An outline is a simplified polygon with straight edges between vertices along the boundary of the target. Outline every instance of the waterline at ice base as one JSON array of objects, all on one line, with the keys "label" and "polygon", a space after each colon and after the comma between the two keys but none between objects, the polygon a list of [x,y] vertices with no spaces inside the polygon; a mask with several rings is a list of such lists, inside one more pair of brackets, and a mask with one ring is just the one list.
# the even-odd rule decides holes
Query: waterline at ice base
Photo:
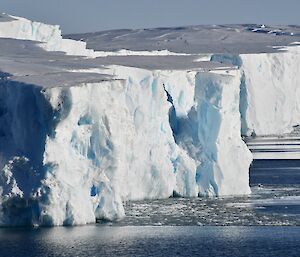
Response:
[{"label": "waterline at ice base", "polygon": [[300,29],[295,26],[272,27],[255,25],[207,26],[135,30],[119,30],[76,35],[62,35],[58,26],[44,24],[1,13],[0,21],[0,226],[45,226],[89,224],[101,220],[119,220],[125,216],[124,203],[131,200],[164,199],[175,196],[187,197],[206,197],[251,194],[249,183],[249,168],[254,158],[300,158],[300,152],[281,149],[276,142],[282,140],[297,142],[300,122],[300,44]]}]

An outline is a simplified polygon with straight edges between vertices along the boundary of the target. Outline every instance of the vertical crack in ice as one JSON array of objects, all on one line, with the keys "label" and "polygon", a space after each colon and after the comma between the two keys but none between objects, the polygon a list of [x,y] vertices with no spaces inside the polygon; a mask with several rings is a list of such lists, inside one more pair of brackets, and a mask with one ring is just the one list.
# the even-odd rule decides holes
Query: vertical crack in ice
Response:
[{"label": "vertical crack in ice", "polygon": [[250,136],[255,136],[255,131],[249,131],[247,123],[247,110],[249,106],[248,105],[248,95],[245,78],[245,74],[244,71],[241,71],[241,75],[240,92],[240,99],[239,110],[241,118],[241,135],[243,136],[247,136],[252,135]]},{"label": "vertical crack in ice", "polygon": [[169,116],[169,123],[172,130],[173,136],[176,143],[177,143],[178,126],[177,122],[178,123],[176,112],[176,110],[174,106],[173,99],[172,97],[166,89],[165,84],[163,84],[163,87],[165,92],[167,96],[167,100],[171,105],[168,116]]}]

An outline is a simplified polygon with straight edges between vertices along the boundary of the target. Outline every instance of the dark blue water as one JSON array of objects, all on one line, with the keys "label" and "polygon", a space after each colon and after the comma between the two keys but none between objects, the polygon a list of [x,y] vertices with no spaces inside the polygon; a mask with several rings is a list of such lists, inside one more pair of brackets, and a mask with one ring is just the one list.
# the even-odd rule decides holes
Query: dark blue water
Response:
[{"label": "dark blue water", "polygon": [[283,256],[299,256],[300,236],[300,227],[218,227],[214,226],[200,227],[191,226],[169,227],[140,227],[142,226],[128,227],[86,226],[84,227],[43,229],[31,230],[4,230],[0,230],[0,253],[1,257],[7,257],[60,256],[126,256],[130,257],[137,256],[259,256],[272,256],[276,257]]},{"label": "dark blue water", "polygon": [[203,198],[174,198],[159,200],[129,202],[125,204],[126,218],[121,221],[88,226],[28,229],[0,229],[0,257],[62,256],[220,256],[300,256],[300,168],[300,161],[257,161],[251,166],[250,181],[252,192],[251,196]]},{"label": "dark blue water", "polygon": [[259,184],[268,185],[300,185],[300,160],[255,160],[252,164],[250,170],[250,185],[255,185]]}]

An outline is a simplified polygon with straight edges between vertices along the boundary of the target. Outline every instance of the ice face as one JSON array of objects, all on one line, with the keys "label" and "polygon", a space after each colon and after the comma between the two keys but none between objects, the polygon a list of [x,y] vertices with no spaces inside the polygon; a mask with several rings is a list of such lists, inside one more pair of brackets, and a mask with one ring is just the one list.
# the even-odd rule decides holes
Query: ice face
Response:
[{"label": "ice face", "polygon": [[11,16],[5,16],[11,19],[0,20],[0,38],[12,38],[16,39],[29,40],[41,42],[40,45],[43,48],[48,51],[60,51],[64,52],[69,55],[76,55],[83,56],[94,57],[94,51],[92,50],[86,49],[86,43],[69,39],[62,39],[61,31],[58,25],[50,25],[42,23],[29,20],[21,17]]},{"label": "ice face", "polygon": [[[166,198],[174,194],[184,196],[236,194],[249,192],[247,172],[250,163],[247,150],[241,139],[238,106],[239,83],[235,83],[230,87],[231,77],[235,82],[240,80],[238,74],[221,76],[198,74],[195,81],[188,72],[152,72],[135,68],[115,67],[114,72],[125,79],[95,84],[91,83],[75,87],[58,87],[43,89],[17,83],[3,84],[1,93],[3,105],[2,109],[6,111],[1,122],[1,127],[5,132],[2,150],[6,155],[6,164],[2,185],[5,190],[3,207],[18,199],[22,204],[16,207],[17,211],[26,213],[25,217],[11,217],[12,208],[6,208],[4,223],[20,225],[30,223],[41,225],[69,225],[89,223],[101,218],[110,219],[120,218],[125,214],[121,201],[155,198]],[[216,98],[224,102],[224,111],[215,115],[211,109],[202,106],[204,102],[209,102]],[[244,150],[247,158],[228,167],[228,146],[235,157],[238,152],[243,158]],[[244,170],[239,179],[248,183],[232,183],[232,177]],[[174,108],[175,116],[171,127],[171,109]],[[215,127],[203,127],[208,118],[212,120],[208,123]],[[229,76],[229,80],[223,87],[223,77]],[[202,168],[207,160],[211,168]],[[189,122],[190,129],[185,129],[185,120]],[[216,115],[220,117],[219,122],[213,122]],[[217,141],[221,141],[222,145],[214,147]],[[213,160],[205,157],[216,154]],[[231,131],[229,135],[223,136],[226,130]],[[243,148],[233,152],[232,147]],[[174,123],[178,123],[178,130],[174,129]],[[16,99],[11,98],[13,94],[18,95]],[[217,171],[212,167],[220,165]],[[216,88],[211,87],[212,83],[216,83]],[[232,102],[231,106],[226,101]]]},{"label": "ice face", "polygon": [[300,62],[300,46],[291,46],[282,49],[282,52],[278,53],[245,54],[237,55],[230,55],[224,54],[213,55],[211,60],[239,66],[242,73],[241,82],[241,92],[240,109],[242,120],[242,134],[247,136],[254,135],[260,136],[273,135],[280,135],[293,131],[293,127],[299,125],[300,117],[299,86],[300,82],[297,72]]},{"label": "ice face", "polygon": [[[63,39],[58,26],[47,25],[9,16],[0,21],[0,37],[16,38],[20,40],[0,40],[6,51],[1,52],[0,65],[2,71],[0,75],[0,162],[1,166],[0,187],[0,225],[71,225],[92,223],[99,219],[113,220],[122,218],[125,214],[123,201],[133,200],[167,198],[171,196],[194,197],[201,195],[225,195],[250,193],[248,172],[252,157],[241,137],[241,133],[271,134],[286,132],[299,121],[297,89],[298,79],[296,69],[299,65],[298,47],[290,47],[287,52],[272,51],[268,54],[215,54],[191,56],[185,54],[178,56],[166,49],[163,53],[154,48],[140,52],[126,51],[125,56],[90,59],[69,55],[73,54],[92,57],[124,54],[124,52],[99,52],[85,49],[85,42]],[[43,42],[37,46],[22,39]],[[67,55],[48,51],[65,51]]]},{"label": "ice face", "polygon": [[[175,144],[169,124],[169,112],[170,106],[159,75],[136,69],[127,70],[130,77],[125,80],[95,84],[88,84],[76,87],[64,88],[51,88],[41,91],[36,87],[17,84],[8,86],[3,84],[2,96],[4,104],[3,108],[8,111],[2,121],[1,128],[8,127],[7,131],[12,131],[12,135],[8,134],[4,136],[6,143],[2,150],[7,154],[6,158],[11,165],[6,165],[2,185],[5,189],[3,206],[7,206],[18,199],[22,202],[22,207],[14,207],[22,213],[26,205],[26,217],[11,218],[12,207],[8,212],[4,211],[4,223],[20,225],[30,223],[41,225],[69,225],[89,223],[101,218],[110,219],[121,218],[124,214],[122,200],[154,198],[165,198],[171,196],[174,191],[183,196],[197,196],[197,189],[195,181],[195,167],[192,160]],[[36,184],[19,176],[19,172],[30,177],[29,169],[38,176]],[[25,97],[17,101],[18,105],[8,96],[14,92]],[[25,198],[24,193],[25,187],[30,189]],[[20,159],[28,160],[25,164],[16,161]],[[38,132],[43,134],[39,137],[35,136]],[[12,151],[6,151],[8,144]],[[17,154],[25,154],[16,159]],[[27,124],[28,114],[31,119]],[[20,188],[21,183],[26,186]]]},{"label": "ice face", "polygon": [[243,86],[245,90],[243,97],[247,105],[243,112],[244,121],[243,124],[243,134],[268,135],[279,135],[291,132],[294,126],[299,125],[300,117],[300,78],[297,71],[300,64],[300,46],[289,47],[286,52],[281,53],[254,55],[242,55],[242,68],[245,77]]},{"label": "ice face", "polygon": [[197,103],[198,125],[198,136],[201,146],[203,147],[201,155],[201,162],[197,170],[197,181],[200,185],[201,193],[205,195],[216,194],[222,195],[235,194],[247,194],[251,192],[248,184],[249,178],[248,170],[252,160],[252,155],[247,148],[246,144],[242,141],[240,132],[241,128],[241,120],[239,110],[240,86],[240,75],[239,71],[235,70],[225,74],[213,73],[198,73],[196,80],[196,91],[195,98]]}]

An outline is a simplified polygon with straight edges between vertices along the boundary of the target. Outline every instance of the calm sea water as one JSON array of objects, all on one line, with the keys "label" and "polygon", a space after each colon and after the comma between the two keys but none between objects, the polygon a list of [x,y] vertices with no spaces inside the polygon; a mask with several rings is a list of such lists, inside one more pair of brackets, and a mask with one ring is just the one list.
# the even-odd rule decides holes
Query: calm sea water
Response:
[{"label": "calm sea water", "polygon": [[92,256],[207,256],[272,256],[276,257],[283,256],[299,256],[300,237],[300,228],[296,227],[269,227],[265,226],[253,227],[225,227],[209,226],[201,227],[197,226],[155,227],[142,226],[122,227],[118,227],[98,226],[90,226],[67,228],[62,227],[47,229],[26,230],[18,229],[0,230],[0,253],[1,257],[17,257],[50,256],[54,257],[69,256],[75,257]]},{"label": "calm sea water", "polygon": [[252,196],[216,198],[195,198],[191,199],[175,198],[160,200],[129,202],[125,204],[127,217],[121,221],[110,223],[103,223],[89,226],[27,229],[23,228],[15,229],[0,229],[0,257],[49,256],[277,256],[300,256],[300,161],[260,161],[254,163],[251,169],[251,180]]}]

